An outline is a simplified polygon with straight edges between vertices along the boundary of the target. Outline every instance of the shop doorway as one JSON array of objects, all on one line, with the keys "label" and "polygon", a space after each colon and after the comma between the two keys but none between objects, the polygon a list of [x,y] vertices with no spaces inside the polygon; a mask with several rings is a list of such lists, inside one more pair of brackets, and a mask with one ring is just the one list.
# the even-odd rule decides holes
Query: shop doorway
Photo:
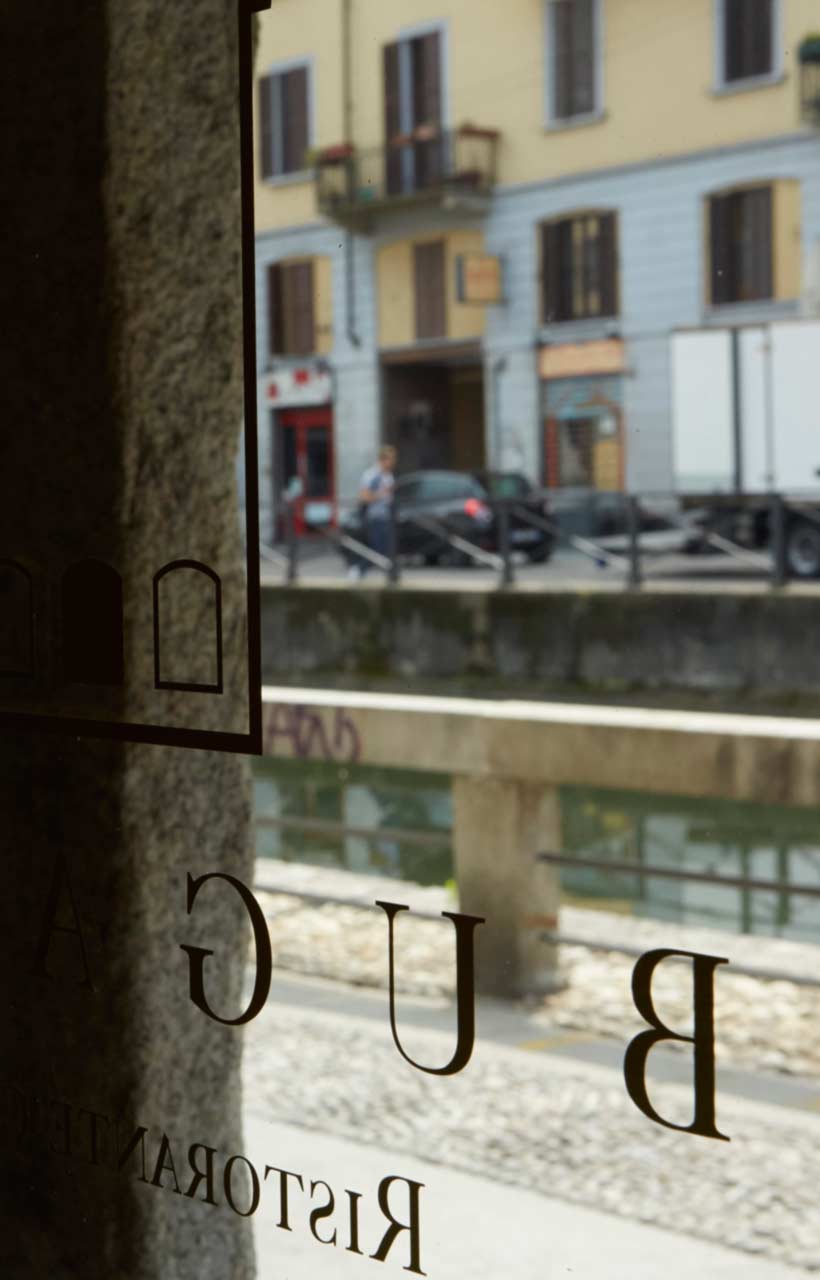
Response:
[{"label": "shop doorway", "polygon": [[385,413],[384,438],[398,449],[400,473],[430,469],[482,470],[485,464],[485,412],[483,366],[475,357],[468,362],[452,363],[425,361],[383,364],[383,380]]},{"label": "shop doorway", "polygon": [[305,409],[282,410],[273,416],[278,422],[277,454],[278,458],[276,505],[279,536],[284,536],[285,494],[292,494],[296,536],[301,536],[317,526],[335,525],[336,515],[335,492],[335,470],[332,407],[328,405]]}]

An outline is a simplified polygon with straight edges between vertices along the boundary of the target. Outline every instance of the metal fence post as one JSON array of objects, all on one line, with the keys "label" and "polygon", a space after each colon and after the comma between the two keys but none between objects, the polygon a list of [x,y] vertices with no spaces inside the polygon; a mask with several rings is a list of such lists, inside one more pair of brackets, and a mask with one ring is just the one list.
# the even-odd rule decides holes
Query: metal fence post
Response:
[{"label": "metal fence post", "polygon": [[298,548],[296,534],[294,504],[292,500],[286,500],[285,507],[285,516],[287,547],[287,568],[286,579],[289,584],[295,583],[298,579]]},{"label": "metal fence post", "polygon": [[775,588],[784,586],[788,579],[788,568],[786,558],[786,506],[781,493],[772,493],[770,499],[770,515],[771,535],[770,540],[773,560],[771,586]]},{"label": "metal fence post", "polygon": [[395,496],[388,504],[387,554],[390,562],[387,574],[388,582],[392,585],[397,585],[400,580],[400,571],[398,555],[399,548],[398,537],[398,523],[397,502]]},{"label": "metal fence post", "polygon": [[500,588],[506,588],[514,584],[514,574],[510,546],[510,511],[508,502],[502,498],[496,505],[496,510],[498,522],[499,546],[502,562],[500,577]]},{"label": "metal fence post", "polygon": [[627,588],[638,589],[642,584],[642,569],[639,538],[640,532],[640,518],[639,501],[634,495],[627,495],[627,519],[629,546],[629,567],[627,579]]}]

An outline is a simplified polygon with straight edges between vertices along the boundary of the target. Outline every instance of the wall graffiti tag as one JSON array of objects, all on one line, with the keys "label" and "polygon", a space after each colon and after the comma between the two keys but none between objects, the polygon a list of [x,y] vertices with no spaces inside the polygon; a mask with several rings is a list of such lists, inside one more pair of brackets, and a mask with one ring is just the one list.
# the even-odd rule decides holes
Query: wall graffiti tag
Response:
[{"label": "wall graffiti tag", "polygon": [[361,757],[361,740],[355,723],[342,708],[327,708],[325,717],[316,709],[301,704],[276,704],[266,709],[264,729],[264,754],[276,754],[277,744],[283,744],[296,759],[317,760],[333,763],[357,764]]}]

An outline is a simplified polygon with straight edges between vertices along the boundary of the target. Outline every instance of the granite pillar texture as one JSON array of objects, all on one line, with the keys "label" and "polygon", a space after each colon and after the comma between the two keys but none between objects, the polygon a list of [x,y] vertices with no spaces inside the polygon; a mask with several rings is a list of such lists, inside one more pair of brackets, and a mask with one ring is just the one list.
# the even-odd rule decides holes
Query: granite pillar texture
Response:
[{"label": "granite pillar texture", "polygon": [[[29,570],[36,591],[33,650],[46,683],[67,660],[54,636],[63,566],[81,559],[101,560],[126,583],[123,659],[130,680],[94,691],[107,714],[139,719],[153,690],[152,656],[131,624],[160,565],[194,552],[236,585],[243,574],[234,467],[242,409],[237,11],[235,0],[198,0],[196,7],[149,0],[101,0],[81,6],[6,0],[0,20],[5,69],[0,84],[0,273],[4,324],[0,353],[0,560],[10,557]],[[189,998],[187,944],[209,949],[205,983],[212,1008],[226,1018],[239,1014],[249,931],[238,897],[223,880],[203,885],[191,915],[187,910],[188,879],[220,870],[252,883],[249,776],[243,758],[197,750],[0,731],[0,846],[4,879],[0,905],[0,1192],[0,1275],[56,1280],[248,1280],[255,1274],[250,1224],[227,1205],[222,1175],[226,1159],[242,1152],[239,1077],[242,1029],[209,1019]],[[202,625],[195,601],[168,624],[184,648]],[[223,621],[227,657],[244,644],[244,620],[230,614]],[[196,1176],[189,1158],[196,1143],[200,1169],[213,1164],[213,1184]],[[100,620],[88,612],[89,654]],[[234,1198],[244,1204],[241,1170],[236,1169]],[[208,728],[209,706],[203,701],[198,724]],[[72,642],[83,661],[82,629]]]}]

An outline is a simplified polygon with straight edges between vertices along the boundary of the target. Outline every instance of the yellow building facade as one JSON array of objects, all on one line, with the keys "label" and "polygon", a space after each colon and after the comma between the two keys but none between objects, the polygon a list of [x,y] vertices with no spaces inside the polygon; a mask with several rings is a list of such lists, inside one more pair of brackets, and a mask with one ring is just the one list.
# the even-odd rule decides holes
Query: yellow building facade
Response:
[{"label": "yellow building facade", "polygon": [[[271,513],[296,468],[305,488],[325,487],[317,501],[333,504],[355,493],[357,475],[382,439],[397,443],[405,466],[513,467],[552,487],[661,487],[669,481],[667,337],[675,328],[774,316],[798,310],[820,224],[820,140],[807,96],[801,49],[820,21],[815,0],[675,0],[509,0],[501,9],[496,0],[276,0],[260,20],[256,124],[261,392],[275,420],[268,441]],[[324,403],[323,479],[312,484],[307,426],[295,443],[282,438],[281,414],[316,409]],[[476,281],[494,271],[497,288],[481,296]],[[313,261],[313,273],[275,269]],[[292,319],[284,329],[275,316],[284,306]],[[311,382],[326,400],[308,403]]]}]

